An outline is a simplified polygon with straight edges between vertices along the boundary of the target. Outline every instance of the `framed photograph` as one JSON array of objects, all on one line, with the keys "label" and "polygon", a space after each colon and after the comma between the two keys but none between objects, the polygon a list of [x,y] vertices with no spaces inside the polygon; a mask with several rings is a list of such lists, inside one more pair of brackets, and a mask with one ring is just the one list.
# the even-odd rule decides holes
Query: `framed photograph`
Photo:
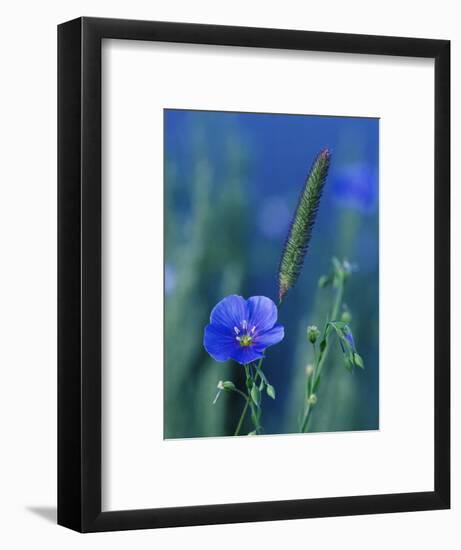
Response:
[{"label": "framed photograph", "polygon": [[450,507],[450,42],[439,40],[92,18],[83,17],[58,26],[58,201],[59,297],[58,326],[58,524],[85,532],[443,509]]}]

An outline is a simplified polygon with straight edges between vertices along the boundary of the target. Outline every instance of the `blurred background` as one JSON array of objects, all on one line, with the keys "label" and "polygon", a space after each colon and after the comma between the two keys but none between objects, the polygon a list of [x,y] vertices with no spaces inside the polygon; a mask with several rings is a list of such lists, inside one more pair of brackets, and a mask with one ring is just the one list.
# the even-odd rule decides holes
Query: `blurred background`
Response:
[{"label": "blurred background", "polygon": [[277,271],[288,228],[307,175],[315,156],[325,147],[332,151],[332,161],[304,269],[295,288],[289,292],[279,313],[279,322],[285,326],[285,340],[269,349],[263,370],[278,394],[276,400],[263,396],[263,426],[267,434],[296,432],[304,398],[305,366],[312,361],[312,346],[307,342],[306,329],[311,323],[323,327],[332,300],[331,289],[318,289],[318,277],[331,271],[331,257],[346,259],[358,267],[346,285],[345,302],[352,315],[351,326],[358,351],[364,359],[365,371],[357,369],[351,374],[344,368],[338,345],[333,345],[326,364],[309,431],[373,430],[379,428],[379,214],[378,201],[379,119],[368,118],[164,110],[165,177],[165,359],[164,438],[176,438],[232,435],[243,406],[242,397],[224,392],[213,406],[218,381],[228,379],[244,388],[243,368],[234,362],[216,363],[203,349],[203,331],[213,305],[229,294],[268,296],[277,302]]}]

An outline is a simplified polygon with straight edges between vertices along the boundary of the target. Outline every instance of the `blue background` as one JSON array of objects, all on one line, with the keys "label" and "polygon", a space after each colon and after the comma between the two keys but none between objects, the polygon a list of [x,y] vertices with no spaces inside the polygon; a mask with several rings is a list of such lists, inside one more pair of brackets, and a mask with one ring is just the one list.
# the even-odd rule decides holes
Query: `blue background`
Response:
[{"label": "blue background", "polygon": [[332,154],[332,161],[304,269],[296,286],[288,295],[280,311],[279,322],[285,326],[285,340],[268,351],[264,369],[277,392],[277,400],[265,399],[263,423],[266,433],[287,433],[296,431],[298,415],[303,405],[305,366],[313,359],[305,333],[307,325],[316,324],[322,328],[331,300],[330,290],[317,288],[318,278],[330,270],[332,256],[348,260],[357,267],[346,287],[345,301],[352,314],[351,325],[358,349],[365,362],[366,370],[349,373],[342,365],[338,349],[331,354],[327,363],[311,425],[312,431],[363,430],[378,428],[379,243],[378,174],[379,150],[379,120],[367,118],[165,110],[165,314],[165,437],[187,437],[231,435],[241,410],[241,397],[225,394],[212,406],[218,379],[242,382],[241,367],[233,363],[216,363],[204,351],[202,344],[204,326],[215,303],[228,294],[265,295],[276,301],[278,265],[289,225],[311,164],[321,149],[328,148]]}]

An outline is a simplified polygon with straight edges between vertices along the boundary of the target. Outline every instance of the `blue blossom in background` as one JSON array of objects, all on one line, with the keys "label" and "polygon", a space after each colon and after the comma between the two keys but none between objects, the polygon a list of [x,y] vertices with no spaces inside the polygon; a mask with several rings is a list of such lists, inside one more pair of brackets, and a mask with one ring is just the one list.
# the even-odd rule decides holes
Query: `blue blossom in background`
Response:
[{"label": "blue blossom in background", "polygon": [[333,177],[332,186],[334,195],[337,201],[346,206],[351,208],[355,208],[364,213],[372,213],[377,203],[378,195],[378,186],[377,173],[375,169],[365,163],[356,163],[346,165]]},{"label": "blue blossom in background", "polygon": [[291,212],[285,198],[281,196],[276,195],[263,200],[259,208],[258,223],[258,228],[265,237],[272,239],[278,239],[281,235],[285,235],[290,224]]},{"label": "blue blossom in background", "polygon": [[206,326],[204,334],[204,346],[207,352],[217,361],[222,362],[232,359],[241,364],[246,365],[263,357],[265,349],[280,342],[284,337],[284,330],[283,326],[276,324],[277,318],[277,307],[271,299],[263,296],[255,296],[246,300],[242,297],[237,295],[230,295],[219,302],[213,309],[210,316],[210,324]]},{"label": "blue blossom in background", "polygon": [[170,294],[174,289],[176,285],[176,272],[172,265],[168,263],[165,264],[164,276],[164,280],[165,290],[166,294]]}]

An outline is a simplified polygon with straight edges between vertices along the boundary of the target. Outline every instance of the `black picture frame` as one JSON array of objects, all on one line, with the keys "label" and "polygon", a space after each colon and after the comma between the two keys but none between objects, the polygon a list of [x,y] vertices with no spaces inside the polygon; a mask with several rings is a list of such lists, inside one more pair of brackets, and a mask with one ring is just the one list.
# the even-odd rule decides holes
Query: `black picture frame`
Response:
[{"label": "black picture frame", "polygon": [[[290,519],[444,509],[450,507],[450,41],[440,40],[208,25],[109,19],[81,17],[58,26],[58,391],[58,524],[82,532],[88,532]],[[103,38],[201,44],[431,58],[435,60],[435,169],[434,176],[435,253],[434,453],[434,491],[327,498],[113,511],[101,511],[101,107],[101,42]]]}]

